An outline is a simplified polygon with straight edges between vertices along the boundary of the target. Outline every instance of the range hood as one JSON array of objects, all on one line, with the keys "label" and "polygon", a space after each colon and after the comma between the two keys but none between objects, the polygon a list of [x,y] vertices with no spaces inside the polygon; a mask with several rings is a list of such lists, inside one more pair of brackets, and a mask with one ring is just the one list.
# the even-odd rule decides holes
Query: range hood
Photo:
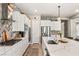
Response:
[{"label": "range hood", "polygon": [[3,32],[4,28],[5,29],[8,31],[12,30],[11,29],[11,23],[12,23],[11,19],[8,18],[8,7],[9,3],[3,3],[1,4],[2,10],[2,16],[0,22],[0,26]]},{"label": "range hood", "polygon": [[1,4],[2,8],[2,16],[0,22],[1,22],[1,26],[4,30],[4,28],[9,31],[10,30],[11,30],[12,19],[10,18],[8,18],[9,12],[9,8],[8,8],[10,5],[10,3],[3,3]]},{"label": "range hood", "polygon": [[2,21],[7,20],[8,20],[8,3],[2,3],[2,16],[1,21],[4,20]]},{"label": "range hood", "polygon": [[1,22],[0,28],[1,26],[2,36],[2,40],[3,42],[7,42],[9,38],[9,33],[11,30],[11,22],[9,18],[8,20],[8,3],[3,3],[1,4],[2,8],[2,15],[0,23]]},{"label": "range hood", "polygon": [[8,16],[8,3],[2,3],[1,6],[2,10],[2,14],[1,21],[0,21],[3,27],[5,25],[9,22],[8,19],[9,21]]}]

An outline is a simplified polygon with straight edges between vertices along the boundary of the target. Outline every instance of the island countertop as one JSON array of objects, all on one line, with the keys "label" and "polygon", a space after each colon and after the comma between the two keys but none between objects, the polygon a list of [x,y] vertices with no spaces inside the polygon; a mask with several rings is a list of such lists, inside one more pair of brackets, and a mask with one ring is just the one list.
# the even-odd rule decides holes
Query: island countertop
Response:
[{"label": "island countertop", "polygon": [[66,38],[62,38],[65,39],[69,42],[67,43],[63,43],[53,44],[49,44],[47,43],[48,39],[49,38],[45,37],[43,39],[43,43],[45,46],[50,56],[79,56],[79,42],[77,41]]}]

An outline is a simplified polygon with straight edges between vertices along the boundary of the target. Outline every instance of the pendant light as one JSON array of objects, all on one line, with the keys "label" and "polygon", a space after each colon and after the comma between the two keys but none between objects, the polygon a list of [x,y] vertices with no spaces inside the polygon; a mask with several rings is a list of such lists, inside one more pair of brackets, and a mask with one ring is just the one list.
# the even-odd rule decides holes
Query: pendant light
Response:
[{"label": "pendant light", "polygon": [[60,21],[61,20],[60,17],[60,7],[62,6],[58,6],[58,16],[57,20]]}]

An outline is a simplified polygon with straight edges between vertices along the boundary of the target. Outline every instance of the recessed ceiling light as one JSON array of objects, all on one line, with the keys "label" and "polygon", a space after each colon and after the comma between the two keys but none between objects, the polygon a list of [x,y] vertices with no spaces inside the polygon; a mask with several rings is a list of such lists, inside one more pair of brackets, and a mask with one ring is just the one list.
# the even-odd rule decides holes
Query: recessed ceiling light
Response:
[{"label": "recessed ceiling light", "polygon": [[36,10],[35,8],[34,12],[38,12],[37,8]]},{"label": "recessed ceiling light", "polygon": [[79,9],[76,9],[75,12],[78,13],[79,11]]}]

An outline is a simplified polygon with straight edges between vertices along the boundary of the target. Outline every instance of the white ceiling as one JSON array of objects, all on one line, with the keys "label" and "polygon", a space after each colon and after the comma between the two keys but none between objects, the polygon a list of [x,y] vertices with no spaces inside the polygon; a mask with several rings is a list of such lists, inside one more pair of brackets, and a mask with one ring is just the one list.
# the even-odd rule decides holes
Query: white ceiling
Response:
[{"label": "white ceiling", "polygon": [[[25,13],[28,15],[36,15],[36,14],[40,15],[44,14],[42,15],[47,15],[58,16],[58,7],[56,6],[60,5],[61,7],[61,12],[60,10],[61,17],[68,17],[73,15],[76,14],[75,11],[77,9],[79,9],[79,3],[65,3],[61,4],[53,3],[15,3],[15,5],[19,8]],[[35,9],[39,10],[36,12],[34,12]]]}]

